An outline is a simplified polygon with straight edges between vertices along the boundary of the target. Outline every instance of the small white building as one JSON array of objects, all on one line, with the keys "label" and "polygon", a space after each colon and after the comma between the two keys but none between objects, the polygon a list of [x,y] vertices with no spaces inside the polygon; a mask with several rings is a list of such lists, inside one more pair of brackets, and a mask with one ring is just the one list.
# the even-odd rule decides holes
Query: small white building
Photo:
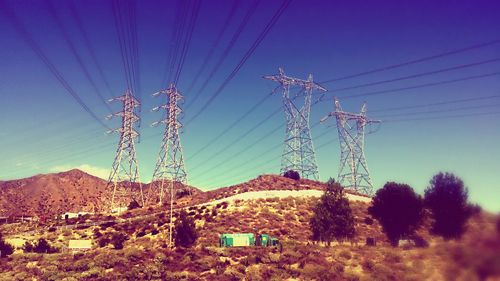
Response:
[{"label": "small white building", "polygon": [[73,251],[77,251],[88,250],[92,248],[92,241],[90,240],[69,240],[68,249],[72,250]]},{"label": "small white building", "polygon": [[91,214],[87,212],[81,212],[75,213],[71,212],[67,212],[61,215],[61,219],[67,219],[78,218],[84,215]]},{"label": "small white building", "polygon": [[111,212],[116,214],[120,214],[128,210],[128,207],[116,207],[112,209]]}]

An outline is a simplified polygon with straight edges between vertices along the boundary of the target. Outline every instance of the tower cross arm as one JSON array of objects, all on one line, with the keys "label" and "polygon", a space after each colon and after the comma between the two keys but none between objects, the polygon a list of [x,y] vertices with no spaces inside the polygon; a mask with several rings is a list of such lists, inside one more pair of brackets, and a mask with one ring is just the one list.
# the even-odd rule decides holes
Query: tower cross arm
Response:
[{"label": "tower cross arm", "polygon": [[321,91],[325,92],[328,90],[319,84],[314,82],[313,81],[312,74],[311,76],[310,74],[307,80],[292,77],[286,76],[282,68],[279,68],[279,74],[273,75],[267,75],[263,76],[264,79],[271,80],[279,83],[282,85],[297,86],[309,89]]}]

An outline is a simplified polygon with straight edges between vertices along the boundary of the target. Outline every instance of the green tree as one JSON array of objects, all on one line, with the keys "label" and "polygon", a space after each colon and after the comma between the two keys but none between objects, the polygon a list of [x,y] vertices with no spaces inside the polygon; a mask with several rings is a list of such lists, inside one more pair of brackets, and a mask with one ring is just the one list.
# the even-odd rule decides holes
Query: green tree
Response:
[{"label": "green tree", "polygon": [[174,240],[176,246],[187,247],[191,247],[195,242],[198,237],[198,234],[195,225],[194,219],[188,216],[185,210],[181,210],[178,218],[175,223],[175,227],[174,231],[175,235]]},{"label": "green tree", "polygon": [[423,215],[423,203],[422,199],[409,185],[392,182],[387,182],[382,189],[377,190],[375,197],[372,199],[372,203],[368,210],[371,215],[380,222],[392,246],[397,246],[400,239],[412,235],[420,225]]},{"label": "green tree", "polygon": [[9,244],[5,242],[3,238],[1,232],[0,234],[0,258],[8,256],[12,254],[14,250],[14,248]]},{"label": "green tree", "polygon": [[475,211],[476,208],[468,203],[468,190],[464,185],[463,181],[452,173],[444,173],[440,172],[430,180],[430,184],[425,191],[425,206],[429,208],[432,212],[434,220],[432,227],[432,232],[447,239],[456,238],[460,238],[465,230],[465,225],[467,221]]},{"label": "green tree", "polygon": [[332,180],[329,180],[325,191],[318,203],[313,209],[313,216],[310,220],[310,226],[312,233],[312,240],[326,242],[329,246],[332,240],[343,241],[354,237],[355,233],[354,222],[354,218],[348,200],[345,196],[343,189],[340,185]]}]

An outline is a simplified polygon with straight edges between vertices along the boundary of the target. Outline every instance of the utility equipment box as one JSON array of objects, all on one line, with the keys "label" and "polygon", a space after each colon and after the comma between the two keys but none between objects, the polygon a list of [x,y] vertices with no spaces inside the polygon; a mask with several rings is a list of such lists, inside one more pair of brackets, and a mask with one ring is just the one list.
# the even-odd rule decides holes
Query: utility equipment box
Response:
[{"label": "utility equipment box", "polygon": [[255,244],[255,239],[254,234],[250,233],[236,233],[232,234],[222,234],[220,238],[220,246],[223,247],[230,247],[249,246],[254,246]]}]

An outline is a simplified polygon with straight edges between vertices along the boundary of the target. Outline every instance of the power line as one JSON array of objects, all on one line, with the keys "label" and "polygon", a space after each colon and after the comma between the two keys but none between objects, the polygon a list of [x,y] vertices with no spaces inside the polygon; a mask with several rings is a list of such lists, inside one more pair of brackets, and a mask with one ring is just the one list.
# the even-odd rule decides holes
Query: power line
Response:
[{"label": "power line", "polygon": [[253,0],[252,4],[246,13],[237,29],[234,32],[230,40],[219,59],[215,65],[194,97],[191,101],[186,104],[186,110],[190,108],[193,103],[197,100],[200,95],[205,89],[208,84],[213,78],[215,74],[219,69],[222,65],[238,39],[243,32],[248,23],[250,19],[254,13],[260,1],[261,0]]},{"label": "power line", "polygon": [[414,64],[432,60],[456,54],[473,50],[486,47],[500,43],[500,39],[496,39],[491,41],[472,45],[462,48],[441,53],[434,55],[424,57],[417,59],[399,63],[361,72],[336,78],[329,79],[319,83],[328,83],[343,80],[349,79],[366,75],[375,73],[394,69]]},{"label": "power line", "polygon": [[[282,111],[280,110],[273,112],[265,118],[260,122],[258,123],[249,130],[236,139],[228,145],[223,148],[215,153],[211,155],[210,159],[211,158],[221,154],[227,150],[231,147],[237,144],[244,138],[252,132],[262,125],[272,117]],[[198,166],[194,166],[191,170],[196,170],[200,165]]]},{"label": "power line", "polygon": [[487,112],[479,113],[467,114],[453,115],[449,115],[433,117],[415,118],[395,119],[384,120],[384,123],[388,123],[407,122],[419,121],[430,120],[437,120],[450,119],[457,118],[470,117],[483,116],[496,115],[500,114],[500,111],[494,111],[492,112]]},{"label": "power line", "polygon": [[367,83],[358,85],[329,90],[329,92],[337,92],[355,89],[371,86],[379,85],[389,83],[422,77],[437,74],[446,72],[456,70],[492,63],[500,61],[500,58],[493,58],[495,59],[490,59],[477,62],[459,65],[442,69],[434,70],[400,77],[384,80]]},{"label": "power line", "polygon": [[[263,99],[260,100],[241,116],[232,123],[220,133],[205,144],[205,145],[190,156],[190,161],[202,152],[211,145],[213,144],[228,132],[232,129],[240,122],[253,112],[256,109],[271,97],[274,92],[274,89],[270,94],[266,95]],[[278,88],[276,86],[275,90]]]},{"label": "power line", "polygon": [[181,14],[183,11],[183,6],[180,0],[175,3],[177,3],[177,8],[175,14],[174,21],[172,27],[172,31],[170,39],[169,49],[163,73],[161,82],[161,86],[165,85],[169,80],[170,82],[171,73],[173,70],[172,62],[174,54],[174,49],[177,35],[179,31],[180,20],[185,18],[185,16]]},{"label": "power line", "polygon": [[219,32],[211,46],[209,50],[207,55],[203,61],[200,67],[194,76],[194,78],[191,83],[187,88],[186,93],[190,93],[201,75],[208,65],[208,63],[214,55],[215,51],[219,45],[221,40],[223,36],[230,24],[230,23],[234,16],[236,10],[240,2],[238,1],[233,1],[233,3],[228,14],[223,22],[222,28]]},{"label": "power line", "polygon": [[[262,103],[262,100],[255,105],[246,113],[241,117],[234,122],[225,130],[221,134],[217,136],[206,144],[202,149],[198,150],[195,154],[190,157],[193,158],[198,155],[202,151],[211,145],[223,135],[227,133],[230,129],[235,127],[238,123],[258,106]],[[369,83],[370,84],[378,84],[387,83],[388,81],[392,81],[397,79],[401,80],[404,78],[400,77],[400,78],[385,80]],[[477,65],[475,64],[486,62],[485,60],[481,62],[475,62],[477,63],[463,65],[452,67],[454,69],[458,67],[462,68],[465,66]],[[422,73],[413,75],[407,76],[404,77],[410,77],[414,78],[419,77],[423,75]],[[423,72],[427,74],[431,72],[435,74],[444,70],[435,70],[430,72]],[[313,105],[323,101],[323,96],[317,100]],[[350,88],[358,88],[362,86],[362,85],[366,86],[368,84],[362,84],[357,86],[353,86]],[[392,89],[387,91],[399,91],[407,89],[403,88],[401,89]],[[261,121],[257,127],[261,125],[266,121],[268,117]],[[318,122],[310,126],[313,128],[320,123]],[[243,135],[245,136],[248,135],[249,131]],[[475,99],[468,99],[465,101],[473,100]],[[494,59],[492,60],[486,60],[489,61],[498,60]],[[424,85],[420,85],[417,87],[421,87]],[[478,100],[482,98],[480,98],[474,98]],[[451,69],[450,67],[445,69]],[[267,99],[268,96],[263,99]],[[278,110],[274,113],[276,113],[280,110]],[[440,85],[439,83],[435,85]],[[337,91],[336,89],[332,91]],[[218,156],[217,155],[212,156]]]},{"label": "power line", "polygon": [[49,13],[52,17],[63,35],[64,40],[68,46],[71,52],[76,59],[80,67],[88,81],[91,85],[95,92],[98,96],[100,100],[108,110],[109,112],[113,112],[111,108],[106,102],[106,100],[100,91],[87,68],[84,63],[83,60],[76,50],[76,47],[71,39],[68,31],[62,22],[55,9],[55,8],[50,0],[45,0],[47,5]]},{"label": "power line", "polygon": [[280,7],[275,13],[264,29],[258,37],[247,51],[243,57],[238,63],[233,70],[215,92],[207,101],[198,112],[193,115],[193,117],[186,122],[186,125],[194,120],[203,112],[207,109],[207,108],[222,91],[227,85],[236,75],[239,71],[263,40],[284,12],[289,5],[292,0],[284,0]]},{"label": "power line", "polygon": [[108,81],[98,60],[95,51],[86,31],[84,27],[83,22],[76,8],[74,1],[70,0],[71,1],[67,1],[72,16],[75,21],[77,27],[82,35],[83,39],[91,58],[93,61],[98,71],[103,82],[111,96],[113,95],[113,91],[112,91]]},{"label": "power line", "polygon": [[[215,176],[212,176],[213,179],[217,179],[221,175],[225,176],[229,174],[237,172],[241,170],[250,164],[254,163],[255,160],[259,159],[263,156],[268,155],[269,153],[277,148],[284,146],[282,143],[277,143],[279,144],[273,146],[261,153],[251,158],[246,160],[242,165],[240,165],[236,168],[233,166],[219,173]],[[236,157],[248,151],[252,148],[256,146],[258,142],[256,142],[251,145],[245,148],[245,150],[232,157],[232,159],[237,159]],[[231,163],[228,161],[224,161],[219,164],[214,166],[208,171],[202,174],[205,174],[215,170],[221,166],[225,163],[226,164]],[[315,141],[327,135],[327,134],[331,132],[327,130],[315,137]],[[279,155],[271,160],[267,160],[262,162],[269,162],[280,159],[281,155]],[[251,169],[245,169],[248,170],[253,170]]]},{"label": "power line", "polygon": [[174,40],[171,46],[171,53],[169,54],[170,58],[170,64],[167,79],[164,83],[168,83],[173,81],[173,76],[175,75],[175,71],[177,63],[179,50],[181,41],[184,33],[184,29],[186,25],[187,21],[187,15],[189,8],[189,1],[182,1],[179,4],[176,16],[176,20],[174,23],[174,27],[175,29],[173,35]]},{"label": "power line", "polygon": [[[213,177],[214,179],[218,179],[220,175],[224,175],[225,177],[229,174],[239,173],[244,170],[251,171],[261,167],[266,163],[270,164],[275,165],[279,168],[279,164],[271,164],[273,163],[281,158],[281,154],[273,157],[274,158],[266,159],[263,161],[259,161],[258,164],[253,166],[249,168],[244,168],[250,164],[254,164],[253,160],[259,159],[263,156],[268,154],[271,151],[282,145],[280,143],[278,146],[274,146],[262,153],[250,159],[246,160],[243,164],[239,166],[235,169],[233,168],[227,169]],[[317,151],[321,149],[327,145],[329,145],[338,139],[335,137],[329,141],[320,145],[316,149]],[[315,140],[318,140],[326,135],[331,131],[325,131],[325,132],[316,137]],[[221,184],[218,184],[219,187],[230,181],[226,181]],[[235,178],[237,177],[232,177]]]},{"label": "power line", "polygon": [[393,107],[382,109],[374,110],[370,110],[371,113],[375,112],[392,111],[397,111],[401,110],[418,108],[435,106],[440,105],[444,105],[457,103],[468,102],[472,101],[485,100],[497,98],[500,98],[500,95],[489,95],[491,96],[487,96],[472,98],[462,99],[456,100],[452,100],[440,102],[423,104],[417,105],[398,107]]},{"label": "power line", "polygon": [[[236,153],[232,154],[230,157],[225,159],[215,166],[219,166],[225,163],[227,163],[243,154],[250,148],[255,146],[259,143],[268,138],[277,132],[279,132],[281,128],[286,124],[281,122],[280,125],[274,128],[268,132],[264,134],[258,139],[250,145],[244,148]],[[229,145],[224,147],[223,149],[212,155],[207,159],[211,159],[214,157],[223,153],[230,147],[237,143],[245,137],[263,124],[271,117],[275,115],[280,112],[281,112],[281,108],[277,109],[279,110],[273,112],[249,130],[236,139]],[[211,171],[210,167],[209,169],[201,173],[201,176]],[[315,127],[320,121],[311,126],[311,128]],[[192,169],[195,169],[199,166],[196,166]],[[278,146],[282,146],[281,142]],[[203,161],[204,164],[207,161]]]},{"label": "power line", "polygon": [[[112,5],[113,16],[116,30],[125,77],[127,88],[131,90],[133,95],[137,97],[140,102],[141,100],[141,95],[139,92],[139,84],[138,47],[136,23],[135,1],[125,1],[113,0]],[[127,16],[129,19],[128,24],[126,20]]]},{"label": "power line", "polygon": [[73,98],[85,112],[86,112],[96,121],[102,126],[107,129],[109,129],[109,127],[103,123],[103,122],[83,101],[75,90],[71,86],[58,70],[55,66],[48,58],[27,30],[25,26],[21,23],[17,17],[7,6],[3,1],[0,1],[0,11],[3,11],[12,25],[25,41],[32,50],[44,64],[55,77],[58,81]]},{"label": "power line", "polygon": [[200,8],[201,3],[200,0],[195,0],[193,8],[191,10],[191,14],[188,25],[187,29],[187,33],[185,36],[182,47],[181,52],[181,54],[175,75],[173,83],[177,86],[184,64],[189,48],[194,29]]},{"label": "power line", "polygon": [[484,108],[499,107],[500,105],[500,104],[488,104],[486,105],[472,106],[468,106],[449,109],[434,110],[426,111],[413,112],[409,112],[394,114],[389,114],[377,116],[377,118],[393,117],[400,116],[416,115],[425,114],[439,113],[446,112],[460,111],[467,110],[481,109]]},{"label": "power line", "polygon": [[448,84],[472,80],[485,78],[500,75],[500,72],[492,72],[494,73],[489,73],[470,76],[463,77],[454,79],[435,82],[406,87],[397,88],[385,90],[369,92],[360,94],[348,95],[340,98],[345,99],[360,97],[378,95],[396,92],[408,90],[428,87]]}]

